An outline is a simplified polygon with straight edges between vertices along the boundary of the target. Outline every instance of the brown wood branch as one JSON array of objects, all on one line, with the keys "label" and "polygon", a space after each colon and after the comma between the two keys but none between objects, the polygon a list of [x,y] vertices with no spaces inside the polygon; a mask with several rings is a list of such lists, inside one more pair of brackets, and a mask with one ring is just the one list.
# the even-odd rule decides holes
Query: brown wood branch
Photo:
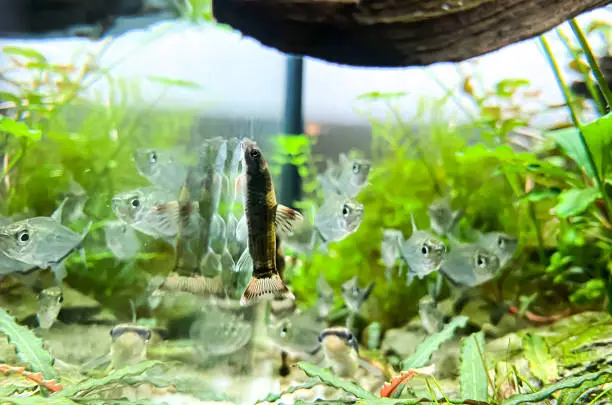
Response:
[{"label": "brown wood branch", "polygon": [[213,0],[213,12],[216,19],[267,45],[287,53],[306,55],[337,63],[360,66],[396,67],[401,66],[422,66],[438,62],[461,61],[493,51],[510,44],[536,36],[586,11],[609,4],[612,0]]}]

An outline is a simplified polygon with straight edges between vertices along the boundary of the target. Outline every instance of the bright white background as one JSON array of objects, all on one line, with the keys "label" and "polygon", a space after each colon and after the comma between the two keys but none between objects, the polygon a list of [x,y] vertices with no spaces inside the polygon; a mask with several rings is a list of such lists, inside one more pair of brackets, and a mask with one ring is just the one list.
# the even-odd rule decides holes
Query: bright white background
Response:
[{"label": "bright white background", "polygon": [[[199,83],[203,89],[195,90],[175,87],[168,89],[159,84],[147,84],[143,94],[145,100],[155,100],[164,92],[158,106],[166,108],[191,108],[219,115],[280,119],[282,114],[286,64],[284,55],[235,32],[207,27],[194,27],[181,23],[164,22],[144,30],[140,29],[120,36],[100,60],[103,66],[114,66],[114,77],[142,77],[151,75],[182,79]],[[373,91],[386,92],[407,91],[410,95],[404,99],[402,107],[406,113],[414,112],[419,96],[442,96],[443,92],[424,68],[377,69],[340,66],[308,58],[305,61],[305,120],[312,122],[322,122],[357,125],[365,120],[355,112],[355,99],[360,94]],[[525,41],[477,58],[477,71],[489,87],[502,78],[528,78],[547,102],[561,102],[561,94],[536,39]],[[94,51],[101,46],[101,42],[80,39],[42,40],[0,40],[0,47],[7,44],[22,45],[38,49],[54,62],[69,62],[77,52],[87,49]],[[430,67],[431,71],[448,86],[453,87],[459,83],[456,64],[444,63]],[[554,31],[547,34],[557,58],[566,66],[568,59],[567,53]],[[579,20],[583,28],[593,18],[610,20],[612,16],[609,10],[601,9],[582,16]],[[454,105],[449,103],[449,113],[461,118]],[[104,83],[100,82],[95,90],[105,92]],[[461,67],[474,70],[473,64],[462,63]],[[574,78],[566,68],[566,78]],[[0,58],[0,66],[9,62]],[[570,33],[569,27],[564,24],[563,29]],[[382,104],[378,113],[384,112]]]}]

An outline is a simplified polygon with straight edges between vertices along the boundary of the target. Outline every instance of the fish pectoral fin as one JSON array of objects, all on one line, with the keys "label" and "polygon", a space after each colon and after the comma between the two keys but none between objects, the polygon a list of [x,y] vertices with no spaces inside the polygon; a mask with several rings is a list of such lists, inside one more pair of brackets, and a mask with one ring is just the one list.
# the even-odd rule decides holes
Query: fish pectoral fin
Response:
[{"label": "fish pectoral fin", "polygon": [[242,306],[265,300],[270,300],[276,297],[285,298],[294,300],[295,296],[290,292],[278,273],[273,273],[269,276],[260,278],[256,277],[252,277],[240,301]]},{"label": "fish pectoral fin", "polygon": [[276,228],[277,233],[288,235],[292,233],[303,221],[303,217],[301,213],[293,209],[280,204],[276,207],[276,218],[275,222]]},{"label": "fish pectoral fin", "polygon": [[54,274],[57,284],[61,285],[61,284],[63,280],[66,276],[66,269],[63,261],[58,262],[60,263],[53,264],[50,266],[52,271]]}]

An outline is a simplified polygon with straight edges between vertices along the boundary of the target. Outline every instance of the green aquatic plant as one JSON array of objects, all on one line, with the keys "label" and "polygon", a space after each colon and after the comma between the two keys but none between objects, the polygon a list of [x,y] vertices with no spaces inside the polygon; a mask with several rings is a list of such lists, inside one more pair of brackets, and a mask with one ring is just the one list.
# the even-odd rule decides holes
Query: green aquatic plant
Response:
[{"label": "green aquatic plant", "polygon": [[50,353],[44,348],[42,340],[38,337],[29,329],[16,323],[15,319],[8,314],[4,309],[0,308],[0,332],[7,336],[9,343],[14,344],[18,354],[22,361],[27,364],[31,371],[40,372],[45,379],[51,379],[55,378],[57,374],[53,366],[54,360]]}]

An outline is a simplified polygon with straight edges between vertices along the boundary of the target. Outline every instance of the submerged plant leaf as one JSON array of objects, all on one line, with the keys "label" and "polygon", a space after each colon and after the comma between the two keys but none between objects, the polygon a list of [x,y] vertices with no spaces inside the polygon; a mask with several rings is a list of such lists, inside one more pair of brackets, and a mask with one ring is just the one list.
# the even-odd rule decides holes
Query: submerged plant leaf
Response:
[{"label": "submerged plant leaf", "polygon": [[33,140],[39,140],[41,136],[41,131],[39,130],[30,129],[26,124],[22,122],[18,122],[10,118],[6,117],[0,117],[0,132],[6,132],[18,137],[22,137],[27,138]]},{"label": "submerged plant leaf", "polygon": [[557,401],[557,405],[575,405],[579,397],[585,393],[588,389],[612,382],[612,374],[606,374],[593,381],[588,381],[582,384],[577,388],[562,391],[559,396]]},{"label": "submerged plant leaf", "polygon": [[594,173],[590,166],[587,152],[583,144],[580,139],[578,128],[572,127],[551,131],[544,133],[544,136],[551,138],[558,144],[568,157],[569,157],[590,176],[593,177]]},{"label": "submerged plant leaf", "polygon": [[130,376],[140,375],[154,366],[161,364],[161,362],[152,360],[154,361],[146,361],[133,365],[127,366],[117,370],[102,378],[94,379],[88,379],[77,385],[63,390],[53,396],[54,398],[59,397],[70,397],[84,391],[90,391],[97,388],[103,387],[109,384],[118,382]]},{"label": "submerged plant leaf", "polygon": [[9,55],[25,57],[25,58],[34,59],[41,62],[45,62],[46,60],[45,56],[38,51],[32,48],[6,45],[2,48],[2,52]]},{"label": "submerged plant leaf", "polygon": [[0,308],[0,332],[8,336],[10,343],[14,344],[21,359],[30,366],[33,371],[42,373],[43,377],[48,380],[56,378],[56,373],[53,364],[54,360],[50,353],[43,348],[42,341],[30,330],[16,323],[14,319],[4,309]]},{"label": "submerged plant leaf", "polygon": [[566,218],[570,216],[580,214],[592,204],[598,196],[598,190],[594,188],[590,188],[588,189],[571,189],[565,191],[559,195],[559,202],[555,208],[556,215],[561,218]]},{"label": "submerged plant leaf", "polygon": [[426,366],[434,352],[439,348],[441,344],[453,337],[455,329],[465,327],[468,317],[464,316],[458,316],[451,320],[444,328],[441,332],[430,336],[422,343],[418,346],[415,352],[407,359],[403,361],[402,368],[403,370],[407,370]]},{"label": "submerged plant leaf", "polygon": [[365,390],[357,385],[337,377],[327,370],[306,362],[299,362],[298,367],[306,373],[310,377],[318,377],[324,384],[335,387],[362,399],[373,399],[377,398],[375,395]]},{"label": "submerged plant leaf", "polygon": [[502,405],[518,405],[527,402],[535,402],[544,400],[555,392],[564,389],[575,388],[588,381],[596,380],[603,376],[612,374],[612,368],[598,372],[585,374],[581,376],[568,378],[546,386],[534,393],[513,395],[503,402]]},{"label": "submerged plant leaf", "polygon": [[305,383],[291,386],[285,390],[279,393],[270,393],[264,398],[260,400],[256,401],[255,405],[262,402],[275,402],[281,399],[285,395],[293,393],[301,389],[311,389],[317,385],[323,384],[320,379],[315,378],[313,379],[308,379]]},{"label": "submerged plant leaf", "polygon": [[601,179],[605,178],[611,167],[612,169],[612,114],[608,114],[593,121],[583,126],[582,131],[591,152],[596,169]]},{"label": "submerged plant leaf", "polygon": [[557,363],[550,353],[547,345],[542,336],[531,334],[526,334],[523,338],[525,356],[529,362],[530,369],[536,377],[545,383],[547,383],[556,379],[558,375],[557,370]]},{"label": "submerged plant leaf", "polygon": [[461,395],[463,399],[467,399],[481,401],[487,401],[488,397],[488,389],[487,372],[484,367],[484,363],[480,353],[483,349],[485,344],[483,331],[471,335],[464,340],[461,351],[460,376],[460,383]]}]

